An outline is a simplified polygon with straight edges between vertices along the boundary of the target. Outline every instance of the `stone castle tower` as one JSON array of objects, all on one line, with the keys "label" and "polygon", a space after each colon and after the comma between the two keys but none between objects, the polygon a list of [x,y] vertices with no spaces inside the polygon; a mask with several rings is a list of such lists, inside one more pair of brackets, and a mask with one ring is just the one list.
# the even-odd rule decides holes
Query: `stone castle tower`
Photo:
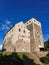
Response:
[{"label": "stone castle tower", "polygon": [[42,34],[41,27],[41,23],[35,19],[33,18],[31,19],[25,23],[21,22],[20,22],[16,24],[15,23],[15,27],[14,25],[12,29],[10,29],[9,33],[8,31],[4,38],[3,50],[4,49],[6,49],[6,51],[15,52],[13,51],[18,52],[30,52],[39,51],[44,49],[44,44]]},{"label": "stone castle tower", "polygon": [[31,52],[36,51],[44,50],[44,44],[42,34],[41,23],[35,19],[33,18],[31,19],[25,23],[25,24],[28,29],[29,31],[30,29],[30,46]]}]

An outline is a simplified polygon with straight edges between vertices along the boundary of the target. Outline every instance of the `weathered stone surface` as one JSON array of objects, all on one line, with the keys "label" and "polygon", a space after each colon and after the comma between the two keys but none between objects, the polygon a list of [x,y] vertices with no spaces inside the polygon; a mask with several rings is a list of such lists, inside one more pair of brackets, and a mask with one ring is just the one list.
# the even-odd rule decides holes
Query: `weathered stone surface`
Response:
[{"label": "weathered stone surface", "polygon": [[6,51],[15,52],[29,52],[40,51],[40,48],[44,48],[43,37],[42,36],[41,23],[38,21],[32,18],[33,19],[31,19],[24,24],[25,23],[21,22],[17,24],[5,35],[4,42],[3,49],[6,49]]}]

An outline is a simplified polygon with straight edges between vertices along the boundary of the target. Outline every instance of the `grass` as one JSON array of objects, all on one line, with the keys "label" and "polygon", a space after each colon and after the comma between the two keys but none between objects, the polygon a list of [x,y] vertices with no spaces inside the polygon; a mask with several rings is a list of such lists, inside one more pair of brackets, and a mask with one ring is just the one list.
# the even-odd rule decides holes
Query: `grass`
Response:
[{"label": "grass", "polygon": [[41,53],[36,52],[32,52],[38,57],[41,58],[46,56],[46,53],[44,52],[39,52]]},{"label": "grass", "polygon": [[[25,52],[19,52],[15,53],[22,59],[23,59],[23,54],[31,59],[33,59],[33,57],[29,54],[31,53]],[[8,55],[7,56],[12,54],[12,52],[3,52],[1,53],[0,54],[2,54],[4,57],[4,55]]]},{"label": "grass", "polygon": [[[28,57],[30,59],[34,61],[34,63],[38,64],[37,60],[34,59],[30,53],[26,52],[19,52],[15,53],[19,56],[19,58],[23,60],[24,59],[23,56],[24,55]],[[7,56],[12,54],[12,52],[2,52],[3,57],[5,54]]]},{"label": "grass", "polygon": [[43,63],[45,65],[49,65],[49,64]]},{"label": "grass", "polygon": [[[23,55],[27,56],[29,59],[34,60],[32,56],[31,57],[30,53],[24,52],[17,52],[19,53],[15,53],[22,59],[23,59]],[[1,53],[0,54],[0,55],[4,55],[3,56],[5,55],[8,56],[12,54],[12,52],[3,52]],[[44,64],[42,65],[49,65],[49,64],[42,63]],[[38,57],[41,57],[41,54],[39,54]]]},{"label": "grass", "polygon": [[12,63],[14,65],[13,63],[18,63],[19,64],[20,63],[22,65],[23,62],[24,64],[27,63],[27,65],[31,65],[29,64],[33,65],[37,65],[37,63],[35,63],[33,57],[29,54],[31,53],[23,52],[19,52],[15,53],[9,52],[4,52],[0,53],[0,59],[1,57],[0,62],[1,60],[0,64],[3,63],[5,63],[1,65],[7,64],[5,65],[7,65],[9,61],[11,63],[9,65]]},{"label": "grass", "polygon": [[31,53],[23,52],[18,52],[17,54],[22,60],[23,58],[23,54],[29,58],[32,59],[34,58],[29,54]]}]

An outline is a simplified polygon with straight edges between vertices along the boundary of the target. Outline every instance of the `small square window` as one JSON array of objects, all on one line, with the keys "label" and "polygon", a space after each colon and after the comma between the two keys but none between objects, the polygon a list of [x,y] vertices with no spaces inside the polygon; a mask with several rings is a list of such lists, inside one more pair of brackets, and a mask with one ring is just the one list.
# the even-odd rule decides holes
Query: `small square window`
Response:
[{"label": "small square window", "polygon": [[24,35],[21,36],[24,37]]},{"label": "small square window", "polygon": [[23,42],[23,39],[22,40]]},{"label": "small square window", "polygon": [[25,29],[23,32],[25,33]]},{"label": "small square window", "polygon": [[29,22],[31,22],[30,20]]},{"label": "small square window", "polygon": [[19,29],[19,33],[21,31],[20,27]]},{"label": "small square window", "polygon": [[6,41],[5,39],[4,44]]},{"label": "small square window", "polygon": [[13,32],[13,29],[12,30]]}]

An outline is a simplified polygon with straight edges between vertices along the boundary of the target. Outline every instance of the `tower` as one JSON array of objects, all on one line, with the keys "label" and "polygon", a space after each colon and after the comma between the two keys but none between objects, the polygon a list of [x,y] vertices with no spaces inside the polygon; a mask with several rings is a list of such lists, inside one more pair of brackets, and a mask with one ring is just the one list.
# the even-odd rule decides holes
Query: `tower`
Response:
[{"label": "tower", "polygon": [[33,18],[31,19],[25,23],[26,27],[30,30],[30,48],[31,52],[44,50],[44,44],[42,35],[41,24],[40,22]]}]

